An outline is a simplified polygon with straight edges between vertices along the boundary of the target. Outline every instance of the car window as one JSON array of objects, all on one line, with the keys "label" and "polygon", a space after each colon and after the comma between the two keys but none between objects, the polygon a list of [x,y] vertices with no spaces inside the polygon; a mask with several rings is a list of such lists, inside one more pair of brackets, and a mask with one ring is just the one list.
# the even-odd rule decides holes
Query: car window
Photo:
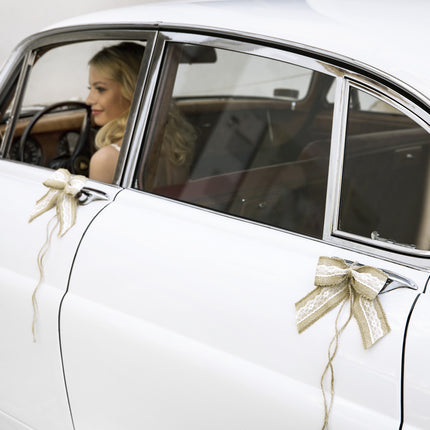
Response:
[{"label": "car window", "polygon": [[[179,65],[174,90],[174,97],[241,96],[264,97],[279,99],[303,100],[308,93],[313,71],[291,64],[273,61],[265,61],[260,57],[245,55],[240,55],[236,52],[218,49],[210,61],[200,62],[186,62],[184,57]],[[202,56],[202,48],[198,55]],[[194,55],[195,51],[190,51]]]},{"label": "car window", "polygon": [[[355,87],[354,92],[350,92],[350,99],[347,125],[338,230],[378,240],[430,250],[429,195],[430,188],[429,152],[430,134],[398,108],[371,93]],[[378,107],[367,111],[356,110],[351,99],[357,95],[369,105]]]},{"label": "car window", "polygon": [[[316,237],[322,237],[332,119],[332,111],[325,102],[325,94],[334,78],[300,66],[244,53],[172,43],[167,50],[163,77],[159,84],[161,88],[151,118],[152,127],[149,138],[150,151],[137,174],[137,188],[157,194],[214,210]],[[324,152],[314,152],[316,142],[323,142]]]},{"label": "car window", "polygon": [[[77,148],[84,120],[90,116],[90,110],[86,103],[89,92],[89,60],[103,48],[121,43],[123,40],[92,40],[45,47],[34,51],[30,63],[28,77],[19,96],[19,100],[11,143],[7,155],[9,159],[52,168],[66,167],[74,173],[88,175],[89,160],[95,151],[94,138],[99,128],[95,122],[91,123],[88,139],[82,149]],[[10,116],[10,110],[0,124],[0,133],[8,127],[7,120]],[[47,111],[34,122],[44,110],[57,104],[62,105],[54,109]],[[139,44],[146,44],[139,40]]]}]

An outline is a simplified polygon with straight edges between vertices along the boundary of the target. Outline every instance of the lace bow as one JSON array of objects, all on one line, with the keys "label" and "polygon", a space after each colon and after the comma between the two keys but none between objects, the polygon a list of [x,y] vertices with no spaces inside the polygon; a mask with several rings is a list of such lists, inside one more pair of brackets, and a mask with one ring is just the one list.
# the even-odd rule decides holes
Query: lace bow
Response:
[{"label": "lace bow", "polygon": [[56,214],[60,225],[59,236],[63,236],[74,224],[76,219],[77,196],[84,186],[88,178],[78,175],[72,176],[67,169],[57,169],[51,177],[44,181],[42,184],[49,188],[48,192],[40,199],[36,202],[36,206],[30,216],[29,222],[54,207],[56,207]]},{"label": "lace bow", "polygon": [[391,331],[384,312],[377,296],[385,284],[388,276],[379,269],[367,266],[356,267],[355,265],[350,266],[342,259],[326,257],[320,257],[316,271],[315,282],[316,288],[296,304],[296,313],[297,323],[299,334],[340,303],[349,299],[351,303],[351,312],[358,324],[361,334],[364,348],[367,349]]}]

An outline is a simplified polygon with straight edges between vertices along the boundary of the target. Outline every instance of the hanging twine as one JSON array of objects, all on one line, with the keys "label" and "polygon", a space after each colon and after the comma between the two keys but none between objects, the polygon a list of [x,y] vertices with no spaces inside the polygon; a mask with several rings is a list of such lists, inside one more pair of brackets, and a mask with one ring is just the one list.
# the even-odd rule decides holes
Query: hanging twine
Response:
[{"label": "hanging twine", "polygon": [[[301,333],[332,309],[341,303],[335,322],[335,334],[328,347],[328,361],[321,378],[320,384],[324,402],[324,421],[322,429],[328,429],[328,423],[333,404],[334,392],[334,374],[333,361],[338,349],[339,337],[354,316],[356,320],[360,330],[364,348],[367,349],[391,331],[379,300],[377,296],[386,283],[387,275],[379,269],[367,266],[348,265],[343,259],[324,257],[320,257],[316,270],[315,283],[316,288],[295,304],[298,332]],[[349,302],[349,315],[345,323],[339,328],[339,320],[343,309]],[[330,383],[329,400],[327,399],[324,381],[328,374]]]},{"label": "hanging twine", "polygon": [[[33,318],[32,327],[33,341],[36,341],[35,331],[38,308],[36,294],[44,278],[44,271],[43,260],[49,248],[53,233],[59,224],[58,236],[61,237],[74,225],[76,218],[76,212],[78,203],[77,197],[87,181],[87,177],[78,175],[72,176],[68,170],[64,169],[58,169],[54,174],[43,183],[49,190],[42,198],[38,200],[28,222],[30,222],[55,206],[56,212],[47,224],[46,240],[39,251],[37,258],[37,262],[39,270],[39,280],[32,294]],[[52,220],[56,220],[56,223],[51,228]]]}]

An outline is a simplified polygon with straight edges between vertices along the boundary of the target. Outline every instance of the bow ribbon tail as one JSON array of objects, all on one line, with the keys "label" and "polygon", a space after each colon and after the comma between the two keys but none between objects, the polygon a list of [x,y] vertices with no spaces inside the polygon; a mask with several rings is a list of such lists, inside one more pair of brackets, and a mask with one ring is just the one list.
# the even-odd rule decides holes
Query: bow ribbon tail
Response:
[{"label": "bow ribbon tail", "polygon": [[314,323],[320,318],[347,298],[349,294],[349,291],[345,283],[340,284],[332,287],[318,287],[313,290],[307,295],[295,304],[296,312],[296,316],[298,332],[301,333]]},{"label": "bow ribbon tail", "polygon": [[63,194],[57,203],[57,217],[59,221],[60,226],[58,235],[61,237],[75,224],[77,207],[77,201],[75,197],[67,194]]},{"label": "bow ribbon tail", "polygon": [[357,295],[353,305],[353,314],[359,326],[364,348],[367,349],[369,348],[380,339],[390,332],[390,328],[383,309],[378,297],[373,300],[366,299],[364,296]]},{"label": "bow ribbon tail", "polygon": [[47,193],[41,198],[36,202],[36,205],[30,216],[29,221],[30,222],[47,211],[56,206],[59,193],[59,191],[55,189],[49,189]]},{"label": "bow ribbon tail", "polygon": [[36,202],[36,206],[31,215],[29,221],[30,222],[35,218],[54,207],[56,207],[56,214],[52,219],[57,218],[55,225],[51,229],[51,220],[47,225],[47,237],[38,254],[37,260],[39,271],[39,280],[35,288],[32,296],[33,312],[33,322],[32,326],[33,340],[35,342],[36,319],[38,310],[36,294],[44,278],[44,269],[43,260],[49,249],[53,233],[59,223],[59,237],[64,236],[67,231],[75,224],[79,193],[85,185],[87,178],[80,175],[72,176],[68,170],[64,169],[57,169],[51,177],[44,181],[43,185],[49,188],[48,192],[40,199]]}]

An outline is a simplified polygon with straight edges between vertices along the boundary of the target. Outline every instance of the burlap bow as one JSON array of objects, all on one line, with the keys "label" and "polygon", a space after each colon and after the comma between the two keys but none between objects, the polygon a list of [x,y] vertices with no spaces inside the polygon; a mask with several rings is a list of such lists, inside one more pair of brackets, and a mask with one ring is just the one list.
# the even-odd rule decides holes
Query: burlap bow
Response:
[{"label": "burlap bow", "polygon": [[76,219],[77,195],[83,188],[87,179],[85,176],[77,175],[73,177],[67,169],[58,169],[52,176],[42,183],[49,188],[48,192],[40,199],[36,202],[36,206],[33,211],[30,217],[29,222],[54,207],[56,207],[56,214],[60,225],[59,236],[63,236],[74,224]]},{"label": "burlap bow", "polygon": [[377,296],[385,284],[388,276],[379,269],[367,266],[356,267],[355,265],[350,266],[342,259],[326,257],[320,257],[316,271],[315,282],[316,288],[305,297],[295,304],[297,323],[299,334],[306,329],[329,311],[345,300],[351,299],[352,314],[357,321],[362,337],[364,348],[368,348],[391,331],[384,312]]},{"label": "burlap bow", "polygon": [[[87,181],[87,177],[78,175],[72,176],[68,170],[64,169],[57,169],[51,177],[44,181],[42,184],[49,188],[48,192],[40,199],[36,202],[36,206],[33,211],[30,217],[29,222],[56,206],[56,213],[47,224],[46,228],[47,234],[45,243],[41,247],[37,256],[37,262],[39,270],[39,280],[32,294],[33,316],[32,330],[34,343],[36,340],[36,336],[35,332],[38,309],[36,294],[44,278],[44,268],[43,261],[51,242],[52,235],[58,224],[60,225],[58,236],[62,236],[75,224],[77,206],[78,202],[77,197]],[[55,225],[51,228],[51,221],[57,217]]]},{"label": "burlap bow", "polygon": [[[333,308],[341,304],[335,322],[335,333],[328,347],[328,361],[321,376],[320,385],[322,391],[324,404],[324,419],[322,429],[327,430],[329,425],[329,417],[333,406],[334,388],[334,371],[333,362],[337,352],[340,335],[349,323],[352,317],[356,319],[360,330],[364,348],[367,349],[388,333],[390,329],[380,302],[377,296],[387,281],[387,275],[379,269],[367,266],[349,265],[342,259],[325,257],[320,257],[316,270],[315,283],[316,288],[296,304],[296,313],[298,332],[302,332]],[[349,302],[350,306],[349,316],[342,326],[338,328],[338,324],[344,305]],[[327,374],[331,375],[329,379],[329,400],[327,399],[325,387],[325,379]]]}]

